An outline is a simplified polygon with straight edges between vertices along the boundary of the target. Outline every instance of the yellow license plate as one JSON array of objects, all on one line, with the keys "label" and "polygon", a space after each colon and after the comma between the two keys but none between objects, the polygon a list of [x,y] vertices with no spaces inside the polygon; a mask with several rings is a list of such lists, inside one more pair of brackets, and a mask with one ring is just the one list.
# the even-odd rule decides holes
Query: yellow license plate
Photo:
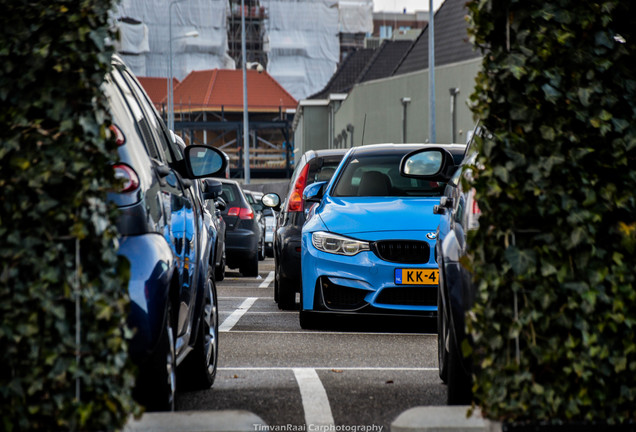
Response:
[{"label": "yellow license plate", "polygon": [[437,285],[439,277],[439,269],[395,269],[395,284],[400,285]]}]

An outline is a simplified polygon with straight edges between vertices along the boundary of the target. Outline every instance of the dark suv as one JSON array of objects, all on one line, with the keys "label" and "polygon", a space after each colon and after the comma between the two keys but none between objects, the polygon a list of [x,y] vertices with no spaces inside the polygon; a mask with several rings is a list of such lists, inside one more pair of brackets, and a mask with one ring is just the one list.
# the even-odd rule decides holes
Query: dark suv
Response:
[{"label": "dark suv", "polygon": [[222,184],[222,198],[226,204],[226,208],[222,212],[222,216],[226,223],[226,249],[227,267],[236,268],[245,276],[258,276],[259,248],[261,230],[255,213],[240,185],[237,181],[226,179],[218,179]]},{"label": "dark suv", "polygon": [[[296,309],[296,293],[300,293],[301,279],[300,265],[301,247],[301,232],[306,216],[306,205],[302,198],[303,189],[314,182],[329,181],[348,149],[334,149],[327,150],[309,151],[303,154],[298,163],[291,178],[289,190],[285,199],[280,206],[273,207],[279,212],[274,240],[275,277],[274,296],[280,309]],[[279,196],[277,202],[281,202]]]},{"label": "dark suv", "polygon": [[118,57],[112,59],[113,70],[106,76],[103,90],[108,100],[113,123],[111,128],[117,139],[119,160],[114,166],[116,176],[122,180],[121,190],[109,194],[109,199],[117,205],[120,211],[118,226],[120,237],[119,253],[130,261],[130,278],[128,288],[130,303],[129,325],[135,332],[130,345],[130,357],[140,367],[133,396],[149,410],[173,410],[177,381],[182,388],[210,388],[215,378],[217,361],[218,325],[216,291],[210,260],[213,249],[210,232],[203,227],[203,215],[194,195],[194,179],[223,173],[227,164],[221,152],[209,146],[191,146],[184,149],[177,145],[138,81]]},{"label": "dark suv", "polygon": [[[440,171],[433,179],[447,182],[440,204],[434,207],[434,213],[441,215],[437,233],[436,248],[436,257],[439,269],[438,314],[438,356],[440,377],[448,386],[448,405],[457,405],[470,404],[472,397],[472,367],[470,358],[462,356],[462,345],[470,340],[465,329],[465,315],[472,307],[475,300],[476,288],[468,271],[460,262],[466,251],[466,235],[470,231],[478,228],[480,211],[474,196],[474,189],[464,187],[462,177],[470,181],[477,154],[472,145],[468,145],[462,162],[454,161],[450,157],[442,158]],[[406,156],[402,165],[408,172],[409,167],[426,166],[422,162],[429,160],[436,150],[418,150]],[[407,175],[432,179],[417,168],[413,168],[413,172]]]}]

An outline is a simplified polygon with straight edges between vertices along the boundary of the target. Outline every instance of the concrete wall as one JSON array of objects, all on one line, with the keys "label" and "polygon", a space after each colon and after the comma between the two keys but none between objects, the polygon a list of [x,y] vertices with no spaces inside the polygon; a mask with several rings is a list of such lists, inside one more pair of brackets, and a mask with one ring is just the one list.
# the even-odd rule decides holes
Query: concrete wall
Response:
[{"label": "concrete wall", "polygon": [[295,144],[294,157],[295,163],[297,163],[302,154],[309,150],[315,150],[328,148],[328,109],[327,102],[314,104],[304,105],[308,101],[303,101],[299,104],[302,110],[302,117],[294,132],[294,146]]},{"label": "concrete wall", "polygon": [[[335,114],[335,134],[339,135],[346,131],[348,125],[353,126],[353,130],[346,142],[347,147],[351,147],[351,135],[353,135],[353,145],[393,142],[402,142],[404,107],[400,99],[407,96],[411,101],[407,106],[406,142],[419,143],[427,142],[429,136],[428,121],[428,70],[357,84]],[[450,88],[459,88],[459,93],[456,97],[455,109],[456,117],[456,142],[466,143],[466,133],[474,128],[474,120],[467,104],[474,87],[474,79],[481,66],[481,58],[436,68],[436,135],[438,143],[451,143]],[[314,123],[314,119],[304,118],[304,129],[325,128],[319,123]]]}]

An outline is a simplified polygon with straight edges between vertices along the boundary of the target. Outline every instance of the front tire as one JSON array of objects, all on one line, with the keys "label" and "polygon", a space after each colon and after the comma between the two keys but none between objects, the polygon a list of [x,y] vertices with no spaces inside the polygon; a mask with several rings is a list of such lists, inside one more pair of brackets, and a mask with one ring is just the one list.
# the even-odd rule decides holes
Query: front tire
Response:
[{"label": "front tire", "polygon": [[254,277],[258,276],[258,252],[252,256],[248,257],[247,261],[244,265],[240,266],[240,271],[244,276],[249,277]]},{"label": "front tire", "polygon": [[448,357],[448,375],[447,380],[448,384],[447,388],[448,392],[448,396],[447,401],[448,405],[470,405],[472,398],[472,378],[465,370],[462,363],[462,354],[457,344],[456,338],[452,330],[449,334],[450,338]]},{"label": "front tire", "polygon": [[320,328],[321,321],[320,317],[316,314],[309,311],[302,311],[302,309],[299,313],[299,323],[301,328],[310,330],[312,329],[316,329]]},{"label": "front tire", "polygon": [[265,243],[264,236],[261,236],[261,238],[259,242],[258,259],[259,261],[263,261],[265,259],[266,255],[266,248]]},{"label": "front tire", "polygon": [[296,293],[294,285],[289,279],[285,278],[281,275],[280,271],[276,271],[275,280],[276,278],[275,288],[277,291],[275,298],[278,304],[279,309],[284,310],[293,310],[297,309],[296,304]]},{"label": "front tire", "polygon": [[193,351],[188,355],[179,368],[179,380],[180,388],[191,390],[198,390],[209,389],[213,384],[216,376],[218,356],[218,305],[215,285],[210,274],[204,292],[202,312],[197,333],[197,337]]},{"label": "front tire", "polygon": [[447,346],[449,341],[448,338],[448,318],[444,309],[443,306],[441,294],[441,285],[438,294],[438,298],[437,303],[438,307],[437,316],[438,342],[438,355],[439,375],[442,381],[446,384],[448,383],[448,355]]},{"label": "front tire", "polygon": [[175,342],[173,326],[173,315],[170,301],[168,301],[165,320],[164,327],[157,349],[153,354],[147,366],[141,368],[136,390],[136,397],[141,404],[145,406],[147,411],[175,411],[176,389],[176,363]]},{"label": "front tire", "polygon": [[220,282],[224,280],[225,276],[226,261],[225,252],[224,252],[220,262],[218,266],[215,267],[215,280]]}]

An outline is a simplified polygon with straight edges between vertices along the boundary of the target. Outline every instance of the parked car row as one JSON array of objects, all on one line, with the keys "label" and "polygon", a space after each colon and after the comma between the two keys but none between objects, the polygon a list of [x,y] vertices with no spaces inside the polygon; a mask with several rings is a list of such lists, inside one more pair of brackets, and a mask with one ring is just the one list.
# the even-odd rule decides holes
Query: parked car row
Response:
[{"label": "parked car row", "polygon": [[140,368],[133,396],[149,410],[174,410],[176,388],[208,389],[215,381],[218,353],[218,309],[215,281],[224,280],[226,267],[237,268],[244,276],[257,277],[259,261],[272,254],[275,262],[274,298],[281,309],[299,308],[300,326],[313,329],[331,316],[365,314],[379,316],[410,315],[437,318],[438,329],[440,376],[448,384],[449,403],[469,403],[471,366],[461,355],[461,346],[467,339],[464,329],[464,315],[474,300],[474,288],[459,261],[464,251],[466,232],[478,226],[479,210],[471,190],[462,190],[461,176],[468,176],[476,155],[465,145],[377,144],[343,150],[310,151],[303,155],[296,167],[286,197],[243,190],[239,182],[227,178],[228,156],[211,146],[186,144],[167,128],[138,81],[116,55],[103,87],[113,120],[111,129],[117,141],[119,158],[113,168],[123,187],[108,196],[119,208],[120,254],[131,262],[128,291],[132,304],[128,322],[135,332],[129,355]]},{"label": "parked car row", "polygon": [[167,128],[139,83],[120,58],[115,55],[112,60],[112,70],[105,78],[103,88],[112,118],[111,130],[117,140],[119,160],[114,164],[115,175],[121,180],[121,189],[109,194],[109,200],[118,206],[119,253],[130,261],[130,276],[128,288],[131,306],[128,322],[134,333],[130,346],[130,356],[139,367],[133,396],[149,410],[173,410],[177,388],[208,389],[215,380],[218,351],[218,319],[214,264],[219,233],[204,205],[205,200],[215,199],[221,192],[218,184],[202,182],[198,179],[220,175],[226,170],[227,162],[223,153],[212,147],[200,145],[182,147]]}]

